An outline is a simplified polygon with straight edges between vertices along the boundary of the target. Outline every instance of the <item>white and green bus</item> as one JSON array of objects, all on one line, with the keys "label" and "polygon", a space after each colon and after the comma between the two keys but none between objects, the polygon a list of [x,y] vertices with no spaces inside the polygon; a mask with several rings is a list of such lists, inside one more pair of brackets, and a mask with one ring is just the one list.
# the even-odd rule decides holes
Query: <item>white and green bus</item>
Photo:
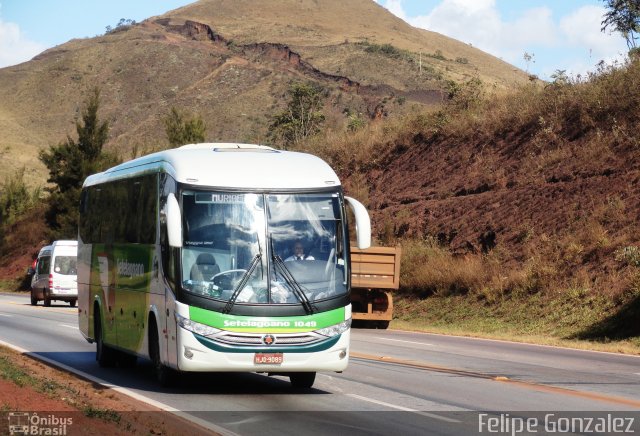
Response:
[{"label": "white and green bus", "polygon": [[[289,376],[294,387],[312,387],[317,371],[342,371],[348,366],[351,323],[349,237],[345,204],[353,210],[358,248],[370,246],[370,220],[364,205],[344,195],[337,175],[325,162],[314,156],[255,145],[206,143],[185,146],[141,157],[87,178],[81,194],[78,251],[78,297],[80,330],[88,341],[96,344],[96,358],[101,366],[132,365],[138,357],[151,359],[158,381],[166,384],[178,371],[199,372],[260,372]],[[295,250],[304,251],[303,260],[292,261]]]}]

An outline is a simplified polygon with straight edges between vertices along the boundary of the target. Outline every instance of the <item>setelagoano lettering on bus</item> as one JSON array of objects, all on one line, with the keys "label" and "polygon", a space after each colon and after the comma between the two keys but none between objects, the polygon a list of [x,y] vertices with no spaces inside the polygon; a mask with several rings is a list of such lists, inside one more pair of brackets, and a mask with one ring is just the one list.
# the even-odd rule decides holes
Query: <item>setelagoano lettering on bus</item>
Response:
[{"label": "setelagoano lettering on bus", "polygon": [[143,276],[145,273],[144,269],[144,265],[140,263],[131,263],[126,260],[122,260],[118,259],[117,264],[118,275],[131,278]]},{"label": "setelagoano lettering on bus", "polygon": [[224,320],[224,327],[260,327],[258,328],[267,327],[290,327],[291,325],[290,321],[267,321],[245,320],[241,321],[237,320]]}]

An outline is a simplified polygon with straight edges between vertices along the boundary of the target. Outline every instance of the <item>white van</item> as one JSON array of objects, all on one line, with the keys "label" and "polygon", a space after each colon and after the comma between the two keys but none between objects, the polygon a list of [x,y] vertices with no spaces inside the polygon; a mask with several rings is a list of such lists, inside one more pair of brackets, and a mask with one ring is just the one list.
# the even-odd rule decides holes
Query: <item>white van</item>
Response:
[{"label": "white van", "polygon": [[77,301],[77,240],[61,240],[55,242],[51,245],[43,247],[39,252],[34,274],[31,283],[31,305],[37,305],[38,300],[43,300],[46,307],[50,306],[52,300],[68,302],[73,308]]}]

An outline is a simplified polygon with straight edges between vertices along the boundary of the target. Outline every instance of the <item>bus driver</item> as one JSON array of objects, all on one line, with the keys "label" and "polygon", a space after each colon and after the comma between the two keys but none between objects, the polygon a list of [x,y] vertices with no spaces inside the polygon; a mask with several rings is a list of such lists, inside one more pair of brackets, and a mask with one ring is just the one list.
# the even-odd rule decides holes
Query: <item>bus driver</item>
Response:
[{"label": "bus driver", "polygon": [[285,259],[285,262],[291,261],[302,260],[315,260],[314,256],[304,254],[304,247],[301,241],[296,241],[294,247],[294,254]]}]

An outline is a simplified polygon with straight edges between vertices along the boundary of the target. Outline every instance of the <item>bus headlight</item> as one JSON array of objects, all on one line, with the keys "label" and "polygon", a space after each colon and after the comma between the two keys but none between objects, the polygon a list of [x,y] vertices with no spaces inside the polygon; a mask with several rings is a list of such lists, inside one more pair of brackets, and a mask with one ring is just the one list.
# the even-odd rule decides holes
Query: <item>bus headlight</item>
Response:
[{"label": "bus headlight", "polygon": [[221,331],[221,330],[196,322],[176,314],[176,320],[178,325],[183,328],[187,330],[202,336],[208,336],[212,335]]},{"label": "bus headlight", "polygon": [[348,330],[351,326],[352,321],[350,317],[350,319],[344,321],[338,324],[317,330],[316,329],[315,333],[329,337],[335,336],[343,333]]}]

